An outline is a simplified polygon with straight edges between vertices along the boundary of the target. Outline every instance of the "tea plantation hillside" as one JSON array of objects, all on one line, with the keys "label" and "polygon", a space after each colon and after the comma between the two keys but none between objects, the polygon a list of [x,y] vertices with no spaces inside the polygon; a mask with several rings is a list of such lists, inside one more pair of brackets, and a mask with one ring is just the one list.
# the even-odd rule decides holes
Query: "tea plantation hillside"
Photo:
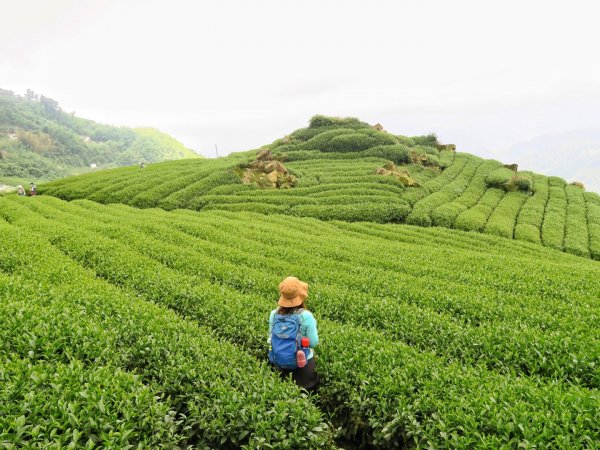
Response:
[{"label": "tea plantation hillside", "polygon": [[[31,197],[0,196],[0,353],[0,441],[6,447],[64,446],[238,448],[327,448],[350,441],[366,448],[596,448],[600,438],[600,267],[597,262],[534,244],[456,230],[258,214],[250,212],[137,209],[124,205],[104,205],[87,200],[67,202],[50,196]],[[292,384],[278,379],[266,364],[268,312],[276,305],[278,281],[291,273],[310,282],[309,306],[319,321],[318,367],[323,379],[318,397],[305,398]]]},{"label": "tea plantation hillside", "polygon": [[[517,172],[516,168],[455,151],[454,145],[440,145],[434,135],[411,138],[392,134],[354,119],[342,119],[314,116],[308,128],[298,130],[259,151],[245,152],[214,160],[191,160],[163,163],[140,169],[133,167],[62,179],[40,187],[40,192],[68,200],[85,198],[103,203],[122,203],[144,208],[243,211],[311,217],[327,220],[364,221],[446,227],[478,232],[540,244],[581,256],[600,260],[600,197],[562,179],[526,172]],[[260,166],[265,150],[270,152]],[[280,184],[288,189],[274,188]]]},{"label": "tea plantation hillside", "polygon": [[0,89],[0,183],[16,185],[51,180],[73,174],[80,174],[91,170],[90,164],[100,168],[123,166],[137,164],[141,161],[152,162],[185,158],[199,158],[197,154],[167,134],[151,128],[133,128],[109,126],[75,116],[62,110],[57,101],[29,90],[24,98],[9,91]]}]

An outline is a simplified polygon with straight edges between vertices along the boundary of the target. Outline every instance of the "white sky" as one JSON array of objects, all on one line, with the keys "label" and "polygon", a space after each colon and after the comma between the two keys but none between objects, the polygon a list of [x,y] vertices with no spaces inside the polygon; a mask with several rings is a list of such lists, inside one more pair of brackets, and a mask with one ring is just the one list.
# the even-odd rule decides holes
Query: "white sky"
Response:
[{"label": "white sky", "polygon": [[221,154],[258,147],[305,125],[313,114],[355,116],[372,123],[381,122],[389,132],[411,135],[436,132],[444,142],[455,142],[461,150],[483,155],[538,135],[600,126],[600,72],[598,11],[593,1],[430,1],[305,1],[59,0],[0,0],[0,87],[22,95],[27,87],[57,100],[64,109],[86,118],[117,125],[153,126],[167,132],[201,153],[213,156],[216,143]]}]

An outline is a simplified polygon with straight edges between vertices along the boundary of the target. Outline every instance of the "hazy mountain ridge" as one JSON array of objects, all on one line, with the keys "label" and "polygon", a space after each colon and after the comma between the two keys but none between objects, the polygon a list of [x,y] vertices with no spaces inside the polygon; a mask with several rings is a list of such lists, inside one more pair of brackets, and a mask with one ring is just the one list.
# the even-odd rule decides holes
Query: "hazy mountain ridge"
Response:
[{"label": "hazy mountain ridge", "polygon": [[526,142],[515,144],[506,149],[497,153],[498,157],[504,160],[518,163],[520,168],[562,177],[570,181],[579,181],[585,184],[586,190],[600,192],[600,129],[583,129],[557,134],[543,135]]},{"label": "hazy mountain ridge", "polygon": [[10,91],[0,89],[0,181],[10,184],[27,180],[49,180],[84,172],[97,168],[106,168],[131,165],[141,162],[157,162],[166,160],[198,157],[197,154],[167,134],[151,128],[131,128],[106,125],[78,117],[73,113],[64,112],[57,101],[28,90],[24,97],[18,96]]}]

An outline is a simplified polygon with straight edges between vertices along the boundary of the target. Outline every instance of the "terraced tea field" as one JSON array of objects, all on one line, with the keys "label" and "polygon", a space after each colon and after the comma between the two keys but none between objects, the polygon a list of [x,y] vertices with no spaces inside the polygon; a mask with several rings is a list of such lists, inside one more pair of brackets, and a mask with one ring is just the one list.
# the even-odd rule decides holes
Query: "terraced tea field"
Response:
[{"label": "terraced tea field", "polygon": [[[600,440],[600,265],[595,261],[528,242],[464,231],[367,222],[322,221],[309,217],[234,211],[138,209],[123,205],[104,205],[87,200],[65,201],[48,196],[24,198],[0,196],[0,307],[2,311],[0,385],[0,441],[6,447],[63,445],[127,447],[264,448],[327,448],[346,441],[372,448],[595,448]],[[322,342],[317,349],[317,365],[324,381],[317,396],[305,397],[293,384],[280,380],[266,364],[268,312],[276,305],[278,281],[291,274],[310,282],[309,307],[317,318]],[[491,197],[471,187],[489,163],[457,154],[452,165],[432,181],[446,175],[455,199],[440,204],[443,186],[417,200],[406,216],[407,222],[431,215],[432,220],[465,213],[478,195]],[[569,217],[580,217],[590,198],[562,185],[567,203],[563,228],[569,229]],[[539,191],[523,200],[504,192],[497,204],[510,211],[516,202],[535,210]],[[540,216],[518,219],[514,221],[524,233]],[[317,170],[314,162],[298,160],[297,170]],[[548,199],[559,198],[556,187],[548,182]],[[581,227],[565,233],[565,243],[578,234]],[[402,189],[401,199],[409,204],[408,192]],[[433,214],[446,204],[445,213]]]},{"label": "terraced tea field", "polygon": [[[266,147],[299,180],[292,189],[262,189],[253,184],[243,184],[236,170],[254,159],[258,151],[245,152],[214,160],[188,160],[156,164],[143,169],[132,167],[59,180],[40,187],[40,192],[67,200],[88,199],[103,203],[122,203],[144,208],[241,211],[309,217],[325,220],[362,221],[444,227],[472,231],[541,244],[577,255],[600,260],[600,197],[560,178],[505,169],[500,162],[453,151],[436,145],[430,136],[410,138],[379,131],[361,123],[350,122],[342,125],[317,126],[299,130]],[[419,185],[408,187],[397,177],[378,175],[376,171],[391,162],[409,174]]]}]

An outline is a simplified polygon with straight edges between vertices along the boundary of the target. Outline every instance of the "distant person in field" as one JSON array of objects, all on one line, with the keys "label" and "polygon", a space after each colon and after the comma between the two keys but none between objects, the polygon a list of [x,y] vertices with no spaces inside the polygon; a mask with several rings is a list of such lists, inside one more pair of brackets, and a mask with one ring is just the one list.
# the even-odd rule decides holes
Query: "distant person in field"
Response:
[{"label": "distant person in field", "polygon": [[26,194],[24,189],[22,185],[18,185],[17,188],[17,192],[18,196],[25,196]]},{"label": "distant person in field", "polygon": [[145,167],[145,163],[142,161],[141,160],[139,167],[142,169]]},{"label": "distant person in field", "polygon": [[30,196],[36,196],[37,194],[37,189],[36,185],[32,182],[30,184]]},{"label": "distant person in field", "polygon": [[269,336],[268,341],[270,345],[269,360],[276,367],[284,378],[291,375],[297,385],[310,391],[315,391],[321,379],[316,371],[315,357],[313,349],[318,343],[317,323],[311,312],[306,309],[305,303],[308,296],[308,284],[295,277],[287,277],[279,285],[280,297],[278,301],[278,308],[271,311],[269,319]]}]

